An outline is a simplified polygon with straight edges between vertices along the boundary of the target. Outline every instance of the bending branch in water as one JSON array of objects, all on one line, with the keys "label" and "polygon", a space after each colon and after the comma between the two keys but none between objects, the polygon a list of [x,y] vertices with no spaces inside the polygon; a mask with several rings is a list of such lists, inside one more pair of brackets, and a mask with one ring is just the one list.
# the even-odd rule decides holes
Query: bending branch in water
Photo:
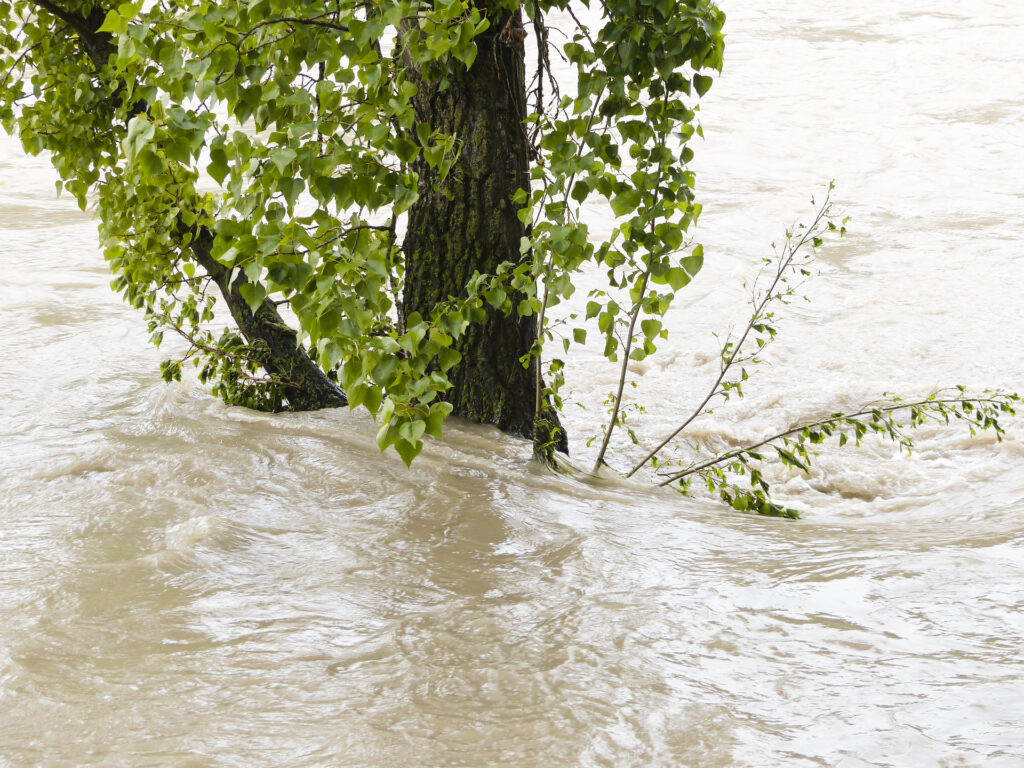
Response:
[{"label": "bending branch in water", "polygon": [[212,234],[201,229],[189,244],[196,260],[216,282],[240,331],[251,342],[258,341],[267,353],[261,364],[271,378],[283,382],[284,394],[292,410],[314,410],[345,405],[347,400],[341,389],[329,379],[298,342],[297,333],[284,322],[273,301],[266,297],[253,312],[240,291],[247,280],[243,270],[234,270],[235,276],[211,256]]},{"label": "bending branch in water", "polygon": [[[737,365],[759,362],[758,355],[775,337],[775,329],[769,324],[775,316],[767,308],[774,302],[783,301],[793,294],[794,287],[788,284],[788,276],[796,271],[806,275],[806,259],[799,258],[809,244],[816,249],[821,243],[821,236],[829,231],[845,232],[831,221],[832,210],[831,193],[834,185],[830,184],[824,200],[818,209],[810,226],[803,229],[800,237],[795,239],[789,231],[770,284],[760,293],[755,282],[753,293],[754,309],[739,340],[734,343],[727,339],[720,352],[721,365],[719,373],[706,396],[685,420],[627,473],[625,477],[630,477],[656,456],[697,418],[705,413],[709,403],[717,395],[727,396],[734,389],[742,397],[741,382],[729,382],[726,377]],[[747,344],[752,332],[756,333],[757,350],[746,352]],[[741,377],[744,381],[747,377],[744,369]]]},{"label": "bending branch in water", "polygon": [[[759,471],[749,465],[749,461],[764,462],[766,457],[758,451],[767,445],[773,448],[784,465],[809,472],[812,459],[807,446],[821,444],[835,435],[840,446],[845,445],[851,437],[858,446],[867,433],[880,434],[910,452],[915,444],[905,430],[929,423],[950,423],[951,418],[965,421],[973,436],[977,431],[993,430],[999,442],[1005,432],[998,420],[1000,415],[1015,415],[1014,405],[1022,400],[1018,394],[988,391],[980,395],[970,395],[964,387],[957,387],[954,395],[946,396],[936,393],[926,398],[910,402],[895,397],[883,404],[867,406],[851,414],[833,413],[828,417],[789,428],[745,447],[730,450],[674,473],[661,482],[661,486],[681,481],[685,484],[691,476],[702,476],[713,490],[725,491],[724,472],[750,475],[751,486],[765,494],[770,488]],[[909,418],[899,421],[896,414],[909,411]]]}]

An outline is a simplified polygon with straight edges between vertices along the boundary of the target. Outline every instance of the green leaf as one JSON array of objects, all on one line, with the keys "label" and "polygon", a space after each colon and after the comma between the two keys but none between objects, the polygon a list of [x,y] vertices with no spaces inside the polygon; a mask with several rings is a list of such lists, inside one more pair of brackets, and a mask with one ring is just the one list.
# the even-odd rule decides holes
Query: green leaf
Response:
[{"label": "green leaf", "polygon": [[382,387],[387,387],[395,378],[397,374],[398,364],[398,360],[396,356],[392,355],[388,355],[381,359],[374,368],[371,373],[371,378]]},{"label": "green leaf", "polygon": [[423,147],[429,146],[432,131],[431,127],[428,123],[420,122],[416,124],[416,135],[419,142]]},{"label": "green leaf", "polygon": [[376,442],[379,450],[383,452],[388,446],[394,442],[397,437],[397,431],[389,420],[389,416],[382,416],[383,422],[376,435]]},{"label": "green leaf", "polygon": [[363,404],[368,387],[365,383],[360,383],[349,387],[344,391],[347,397],[349,409],[353,410]]},{"label": "green leaf", "polygon": [[292,148],[282,147],[272,151],[269,156],[271,160],[282,174],[287,169],[295,159],[297,154]]},{"label": "green leaf", "polygon": [[399,214],[403,213],[411,207],[418,198],[418,193],[416,189],[400,185],[395,187],[394,192],[394,213]]},{"label": "green leaf", "polygon": [[641,329],[645,338],[649,340],[655,338],[661,330],[662,326],[662,321],[655,319],[646,319],[641,322]]},{"label": "green leaf", "polygon": [[665,275],[666,281],[674,291],[678,291],[687,285],[691,280],[690,276],[683,268],[673,267]]},{"label": "green leaf", "polygon": [[160,157],[151,149],[147,147],[136,157],[136,163],[145,176],[156,176],[162,173],[164,169],[164,164]]},{"label": "green leaf", "polygon": [[363,405],[368,411],[376,417],[382,401],[383,394],[381,389],[375,386],[367,384],[363,399]]},{"label": "green leaf", "polygon": [[137,115],[129,121],[126,137],[123,144],[128,159],[131,163],[141,148],[153,138],[155,130],[154,124],[144,115]]},{"label": "green leaf", "polygon": [[266,297],[266,293],[265,289],[261,283],[246,282],[239,287],[239,292],[254,313]]},{"label": "green leaf", "polygon": [[695,74],[693,78],[693,83],[695,88],[700,96],[704,96],[710,88],[713,82],[713,78],[705,75]]},{"label": "green leaf", "polygon": [[220,148],[215,148],[210,150],[210,163],[207,167],[207,171],[210,175],[218,184],[222,184],[229,171],[226,152]]},{"label": "green leaf", "polygon": [[467,70],[471,68],[477,56],[478,50],[477,46],[475,42],[471,42],[466,45],[459,48],[455,53],[456,57],[466,66]]},{"label": "green leaf", "polygon": [[395,441],[395,449],[408,468],[412,462],[421,451],[423,446],[422,441],[410,442],[404,439],[399,439]]},{"label": "green leaf", "polygon": [[426,423],[422,420],[415,420],[403,423],[399,429],[399,434],[404,440],[414,444],[419,442],[426,429]]},{"label": "green leaf", "polygon": [[443,348],[438,353],[438,363],[442,371],[448,370],[461,361],[462,357],[461,353],[452,348]]},{"label": "green leaf", "polygon": [[278,183],[278,188],[287,201],[289,207],[293,207],[299,195],[305,187],[305,182],[300,178],[292,178],[282,177]]},{"label": "green leaf", "polygon": [[432,404],[429,412],[425,420],[426,426],[425,432],[430,435],[438,439],[442,439],[443,422],[453,409],[451,404],[443,401],[439,401]]},{"label": "green leaf", "polygon": [[416,156],[419,150],[416,144],[402,137],[396,137],[393,142],[393,150],[400,160],[404,163],[410,163]]},{"label": "green leaf", "polygon": [[810,471],[807,465],[791,452],[775,445],[775,449],[785,465],[797,467],[808,473]]},{"label": "green leaf", "polygon": [[331,370],[335,368],[341,360],[343,355],[341,347],[333,341],[328,341],[323,347],[320,357],[322,367],[326,370]]},{"label": "green leaf", "polygon": [[611,199],[610,204],[616,216],[620,217],[632,212],[636,211],[639,206],[642,196],[641,192],[636,189],[630,189]]},{"label": "green leaf", "polygon": [[123,33],[127,30],[127,21],[119,14],[117,10],[110,10],[107,14],[101,26],[97,29],[97,33],[109,33],[113,35],[119,35]]},{"label": "green leaf", "polygon": [[696,276],[703,267],[703,251],[701,246],[697,246],[693,251],[691,256],[686,257],[681,260],[681,264],[691,278]]}]

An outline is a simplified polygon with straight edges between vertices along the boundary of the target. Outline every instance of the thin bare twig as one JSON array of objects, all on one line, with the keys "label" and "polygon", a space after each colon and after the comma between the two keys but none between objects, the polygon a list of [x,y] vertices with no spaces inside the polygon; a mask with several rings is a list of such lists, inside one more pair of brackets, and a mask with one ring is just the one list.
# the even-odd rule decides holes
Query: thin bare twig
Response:
[{"label": "thin bare twig", "polygon": [[740,354],[751,332],[764,318],[764,311],[769,302],[777,296],[776,289],[801,249],[817,235],[821,224],[828,217],[831,205],[829,193],[817,213],[814,220],[796,244],[789,243],[785,257],[779,262],[775,276],[759,302],[755,303],[755,309],[740,338],[722,364],[719,374],[705,397],[681,425],[665,438],[626,474],[627,478],[632,476],[691,424],[697,418],[704,413],[709,402],[722,391],[721,386],[729,370],[741,359]]}]

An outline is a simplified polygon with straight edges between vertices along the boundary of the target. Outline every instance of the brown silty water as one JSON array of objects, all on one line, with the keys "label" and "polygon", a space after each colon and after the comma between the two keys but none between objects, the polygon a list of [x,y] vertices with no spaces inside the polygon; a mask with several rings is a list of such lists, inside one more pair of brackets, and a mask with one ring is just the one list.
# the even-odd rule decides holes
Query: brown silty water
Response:
[{"label": "brown silty water", "polygon": [[[374,425],[358,411],[269,416],[221,406],[194,382],[163,385],[140,318],[111,293],[91,218],[54,194],[50,167],[5,141],[0,158],[0,307],[0,766],[338,766],[1024,766],[1024,454],[1019,421],[1002,444],[954,430],[928,430],[911,458],[885,443],[821,454],[814,475],[779,470],[771,478],[784,501],[805,511],[801,522],[767,521],[651,488],[650,478],[584,480],[547,474],[530,461],[529,448],[488,428],[452,423],[409,470],[374,446]],[[659,355],[634,367],[640,438],[654,442],[700,399],[717,369],[713,332],[743,321],[746,279],[781,231],[833,177],[852,233],[821,252],[818,275],[783,321],[767,367],[747,385],[748,397],[722,405],[694,425],[695,437],[722,447],[757,437],[798,419],[868,401],[889,389],[915,395],[951,383],[1022,389],[1020,274],[1024,236],[1024,12],[1012,2],[743,2],[729,2],[727,69],[702,105],[706,140],[695,148],[707,266],[668,321],[674,335]],[[585,467],[616,370],[584,349],[570,363],[572,453]],[[620,469],[639,450],[617,445]],[[591,223],[598,232],[608,217],[595,207]]]}]

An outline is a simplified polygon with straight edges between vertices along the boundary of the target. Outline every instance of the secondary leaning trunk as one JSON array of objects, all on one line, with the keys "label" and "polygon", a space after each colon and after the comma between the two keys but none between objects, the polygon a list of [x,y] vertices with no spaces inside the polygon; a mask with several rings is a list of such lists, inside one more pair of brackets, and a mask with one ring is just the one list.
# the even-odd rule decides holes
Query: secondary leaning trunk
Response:
[{"label": "secondary leaning trunk", "polygon": [[[421,78],[414,104],[418,120],[461,141],[461,153],[445,179],[421,159],[418,163],[419,198],[410,210],[404,249],[406,264],[402,307],[405,317],[416,311],[427,318],[435,305],[451,296],[460,296],[473,273],[493,274],[500,263],[520,261],[520,243],[527,230],[519,219],[513,197],[517,189],[529,189],[529,146],[523,123],[526,112],[523,31],[519,12],[492,11],[491,27],[475,39],[479,51],[472,67],[450,74],[447,88]],[[510,316],[487,307],[487,321],[471,326],[456,345],[463,358],[448,374],[453,386],[444,396],[454,407],[454,413],[477,422],[493,424],[507,432],[566,449],[565,436],[553,411],[545,404],[545,434],[535,435],[534,417],[538,376],[534,357],[525,368],[519,359],[528,354],[538,334],[535,316],[519,317],[514,310],[522,296],[513,296]]]}]

